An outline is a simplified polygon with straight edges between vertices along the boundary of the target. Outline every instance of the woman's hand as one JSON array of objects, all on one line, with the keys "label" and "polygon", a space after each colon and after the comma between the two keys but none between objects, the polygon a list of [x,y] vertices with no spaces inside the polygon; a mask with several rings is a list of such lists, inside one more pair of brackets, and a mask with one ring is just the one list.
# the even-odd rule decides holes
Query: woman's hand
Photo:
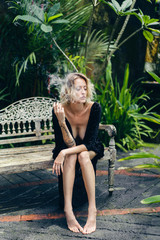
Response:
[{"label": "woman's hand", "polygon": [[60,124],[65,122],[65,118],[64,107],[63,109],[62,104],[57,102],[58,103],[55,103],[53,104],[54,112]]},{"label": "woman's hand", "polygon": [[65,155],[63,151],[63,149],[58,155],[54,162],[52,172],[54,173],[55,171],[57,175],[60,175],[60,170],[61,170],[63,174],[63,165],[65,157]]}]

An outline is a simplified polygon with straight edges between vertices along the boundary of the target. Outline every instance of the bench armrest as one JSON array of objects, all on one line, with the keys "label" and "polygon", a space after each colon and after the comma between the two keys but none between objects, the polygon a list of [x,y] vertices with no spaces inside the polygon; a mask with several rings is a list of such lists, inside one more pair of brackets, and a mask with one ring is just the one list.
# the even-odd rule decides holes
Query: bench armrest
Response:
[{"label": "bench armrest", "polygon": [[116,136],[117,132],[116,127],[115,126],[111,124],[106,124],[108,125],[104,124],[100,124],[99,127],[99,129],[103,129],[103,130],[107,131],[108,135],[111,137],[112,137]]}]

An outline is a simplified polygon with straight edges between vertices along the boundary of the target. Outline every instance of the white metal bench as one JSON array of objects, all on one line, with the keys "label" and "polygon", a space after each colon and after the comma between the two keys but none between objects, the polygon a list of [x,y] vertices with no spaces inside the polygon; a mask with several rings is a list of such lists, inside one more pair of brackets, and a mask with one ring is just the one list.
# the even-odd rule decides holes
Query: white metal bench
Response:
[{"label": "white metal bench", "polygon": [[[54,132],[52,120],[52,111],[54,99],[50,98],[42,97],[33,97],[20,100],[10,105],[4,109],[0,110],[0,174],[8,174],[34,170],[51,168],[53,164],[52,151],[54,147]],[[105,154],[104,158],[109,161],[108,168],[108,190],[111,195],[113,191],[114,177],[114,166],[116,158],[116,154],[115,143],[114,137],[116,133],[116,128],[112,125],[100,125],[99,129],[107,131],[110,137],[109,146],[105,150]]]}]

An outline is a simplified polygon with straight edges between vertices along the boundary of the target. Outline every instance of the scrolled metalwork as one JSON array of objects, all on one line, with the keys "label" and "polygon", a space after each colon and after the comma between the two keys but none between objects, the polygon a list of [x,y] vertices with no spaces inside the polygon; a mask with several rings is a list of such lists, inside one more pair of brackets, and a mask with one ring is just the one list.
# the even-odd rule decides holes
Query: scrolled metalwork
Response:
[{"label": "scrolled metalwork", "polygon": [[14,122],[19,121],[17,122],[24,121],[22,122],[29,121],[35,119],[41,119],[39,120],[46,119],[51,119],[52,115],[52,112],[53,104],[55,100],[51,98],[41,97],[33,97],[31,98],[23,99],[12,104],[5,108],[0,111],[0,123],[5,123]]}]

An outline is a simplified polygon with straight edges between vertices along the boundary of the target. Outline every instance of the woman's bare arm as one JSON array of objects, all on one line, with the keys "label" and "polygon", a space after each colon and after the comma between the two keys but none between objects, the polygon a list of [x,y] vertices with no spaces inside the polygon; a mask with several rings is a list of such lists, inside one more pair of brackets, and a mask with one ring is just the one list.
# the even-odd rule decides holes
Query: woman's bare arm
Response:
[{"label": "woman's bare arm", "polygon": [[60,127],[62,132],[63,138],[64,141],[66,145],[70,148],[77,145],[76,144],[76,143],[69,130],[65,122],[61,123],[60,122]]},{"label": "woman's bare arm", "polygon": [[82,145],[75,146],[71,148],[63,149],[62,151],[64,156],[72,154],[76,154],[80,153],[84,151],[88,151],[85,145],[84,144],[80,144]]},{"label": "woman's bare arm", "polygon": [[58,120],[60,128],[61,128],[63,139],[65,143],[69,148],[77,145],[76,144],[76,143],[69,130],[65,122],[65,116],[64,109],[60,103],[54,103],[53,107],[54,109],[55,114]]}]

